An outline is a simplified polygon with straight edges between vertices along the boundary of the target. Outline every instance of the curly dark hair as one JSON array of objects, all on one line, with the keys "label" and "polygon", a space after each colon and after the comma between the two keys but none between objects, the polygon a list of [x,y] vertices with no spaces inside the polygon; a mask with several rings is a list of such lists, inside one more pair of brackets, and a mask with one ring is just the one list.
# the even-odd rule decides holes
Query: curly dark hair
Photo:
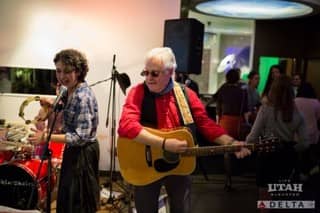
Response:
[{"label": "curly dark hair", "polygon": [[61,62],[66,66],[67,71],[71,72],[71,71],[75,70],[75,72],[79,72],[80,74],[78,77],[78,81],[83,82],[84,82],[86,76],[88,71],[89,71],[88,63],[86,58],[85,55],[77,50],[73,49],[66,49],[59,52],[55,55],[54,60],[53,60],[55,64],[60,61]]},{"label": "curly dark hair", "polygon": [[292,121],[294,109],[295,108],[294,99],[294,93],[292,89],[291,80],[291,78],[285,75],[283,75],[276,79],[272,82],[271,87],[268,94],[268,99],[275,109],[275,117],[277,120],[277,114],[279,111],[282,115],[282,119],[284,122],[288,122]]}]

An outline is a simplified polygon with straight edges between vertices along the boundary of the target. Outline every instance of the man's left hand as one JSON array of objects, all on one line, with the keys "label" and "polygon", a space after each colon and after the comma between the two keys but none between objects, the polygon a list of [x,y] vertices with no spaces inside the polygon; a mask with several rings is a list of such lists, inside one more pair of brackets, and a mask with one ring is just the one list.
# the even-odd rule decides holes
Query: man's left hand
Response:
[{"label": "man's left hand", "polygon": [[[236,157],[239,159],[241,159],[249,155],[251,155],[251,151],[248,148],[242,147],[240,151],[236,152],[235,153]],[[244,142],[236,141],[231,145],[243,145],[247,144]]]}]

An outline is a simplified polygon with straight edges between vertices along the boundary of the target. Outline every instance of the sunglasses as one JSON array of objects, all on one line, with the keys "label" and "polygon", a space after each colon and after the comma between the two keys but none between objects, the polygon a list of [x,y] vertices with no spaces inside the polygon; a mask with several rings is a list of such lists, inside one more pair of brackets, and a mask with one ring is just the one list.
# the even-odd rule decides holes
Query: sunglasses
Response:
[{"label": "sunglasses", "polygon": [[158,77],[162,71],[154,70],[148,71],[150,70],[144,70],[140,73],[142,77],[143,76],[148,76],[149,74],[153,77]]}]

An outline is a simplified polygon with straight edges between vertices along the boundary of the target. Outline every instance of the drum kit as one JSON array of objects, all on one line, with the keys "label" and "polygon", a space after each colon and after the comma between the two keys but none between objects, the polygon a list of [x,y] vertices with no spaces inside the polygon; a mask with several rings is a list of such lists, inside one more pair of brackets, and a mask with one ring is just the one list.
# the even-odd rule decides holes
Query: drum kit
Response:
[{"label": "drum kit", "polygon": [[[45,209],[47,193],[48,177],[48,161],[44,160],[41,164],[41,158],[45,148],[45,145],[32,146],[28,141],[28,129],[27,125],[20,125],[10,124],[0,128],[0,205],[23,210],[32,209]],[[52,152],[52,159],[51,161],[52,169],[50,181],[50,188],[52,192],[55,186],[56,188],[58,174],[62,161],[64,148],[64,144],[52,141],[49,141],[49,147]]]}]

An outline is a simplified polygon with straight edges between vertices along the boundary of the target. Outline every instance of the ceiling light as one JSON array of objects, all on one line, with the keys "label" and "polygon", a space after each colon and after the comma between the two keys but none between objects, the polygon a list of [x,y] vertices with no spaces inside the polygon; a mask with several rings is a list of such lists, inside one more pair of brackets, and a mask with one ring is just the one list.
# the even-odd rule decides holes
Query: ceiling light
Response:
[{"label": "ceiling light", "polygon": [[206,14],[220,16],[236,18],[255,19],[273,19],[290,18],[308,15],[315,12],[313,5],[295,1],[275,0],[215,0],[213,1],[207,1],[198,3],[194,6],[195,10]]}]

